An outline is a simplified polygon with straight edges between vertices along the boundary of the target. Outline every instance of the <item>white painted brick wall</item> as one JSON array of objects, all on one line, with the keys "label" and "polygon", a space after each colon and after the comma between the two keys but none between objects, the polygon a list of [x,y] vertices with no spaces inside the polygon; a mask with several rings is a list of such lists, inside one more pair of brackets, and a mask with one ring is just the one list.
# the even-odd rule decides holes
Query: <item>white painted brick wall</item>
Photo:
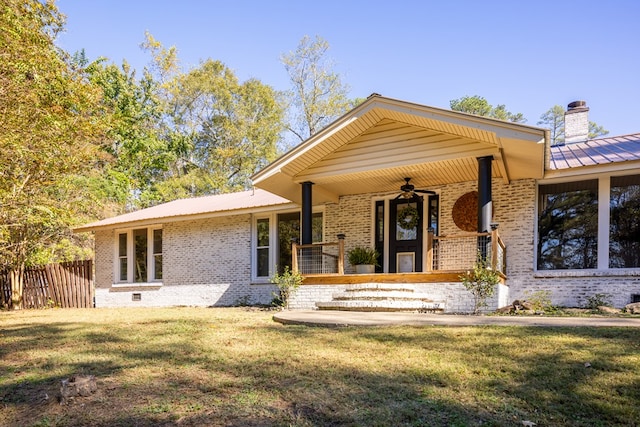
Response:
[{"label": "white painted brick wall", "polygon": [[[163,285],[158,289],[135,288],[134,290],[111,289],[113,281],[114,232],[96,232],[96,307],[121,306],[172,306],[176,305],[195,306],[229,306],[244,302],[259,304],[267,304],[271,302],[275,286],[268,284],[251,284],[250,214],[191,221],[183,221],[167,224],[163,228]],[[141,301],[132,301],[132,293],[141,293]]]},{"label": "white painted brick wall", "polygon": [[[233,305],[246,300],[256,303],[270,303],[274,285],[251,285],[251,215],[236,215],[227,217],[192,221],[183,221],[165,225],[163,233],[163,252],[164,280],[162,289],[142,291],[140,302],[131,302],[131,292],[109,292],[113,279],[114,247],[114,232],[96,232],[96,306],[129,305]],[[507,247],[507,266],[508,288],[502,287],[490,304],[494,308],[506,305],[516,299],[521,299],[538,290],[550,291],[553,304],[567,306],[583,306],[587,298],[598,293],[612,294],[614,306],[621,307],[630,302],[631,294],[640,294],[640,274],[618,277],[602,274],[598,276],[576,276],[560,272],[539,274],[534,273],[534,240],[536,184],[534,180],[513,181],[506,186],[500,179],[492,182],[494,221],[499,222],[499,232]],[[338,203],[325,205],[325,236],[327,241],[335,241],[338,233],[346,233],[346,251],[358,245],[372,246],[373,213],[372,200],[377,194],[342,196]],[[460,284],[419,284],[419,291],[433,294],[433,299],[446,298],[448,312],[467,312],[472,310],[472,298]],[[473,181],[441,187],[441,234],[460,234],[451,215],[453,204],[461,195],[477,189],[477,183]],[[314,308],[317,301],[328,301],[333,293],[343,290],[345,286],[303,286],[292,301],[291,308]],[[346,273],[353,273],[353,268],[347,264]]]},{"label": "white painted brick wall", "polygon": [[[494,179],[492,183],[492,193],[494,213],[494,221],[499,224],[499,233],[507,247],[507,287],[496,294],[496,300],[492,303],[496,308],[507,305],[516,299],[524,299],[528,295],[539,290],[549,290],[552,296],[552,302],[557,305],[568,306],[584,306],[587,297],[600,293],[614,294],[612,301],[616,307],[621,307],[630,302],[632,294],[640,294],[640,271],[636,275],[617,277],[610,275],[572,277],[560,273],[553,277],[540,277],[534,271],[536,202],[536,180],[517,180],[505,185],[502,180]],[[346,251],[357,245],[371,246],[373,221],[372,199],[378,194],[367,194],[341,197],[338,204],[327,205],[326,215],[327,231],[327,241],[338,233],[346,233]],[[453,221],[452,210],[455,201],[464,194],[471,191],[477,191],[477,181],[470,181],[440,187],[440,234],[452,235],[461,233]],[[463,298],[451,306],[451,311],[463,310],[472,306],[471,301],[465,303],[463,293],[455,294],[447,290],[448,299]],[[354,272],[347,263],[346,273]],[[438,296],[439,289],[431,289]],[[452,284],[443,284],[445,289]]]},{"label": "white painted brick wall", "polygon": [[[235,305],[240,302],[252,304],[254,303],[267,304],[271,301],[274,287],[270,285],[251,285],[251,288],[229,284],[217,283],[215,284],[204,284],[194,285],[184,284],[177,286],[163,286],[158,289],[148,290],[141,288],[132,288],[128,290],[96,288],[96,307],[159,307],[182,306],[226,306]],[[133,294],[140,294],[140,301],[133,301]],[[250,295],[248,299],[243,298]]]},{"label": "white painted brick wall", "polygon": [[115,238],[115,232],[111,230],[112,231],[97,231],[95,234],[95,283],[96,291],[100,288],[109,289],[114,282],[114,258],[115,250],[114,246]]},{"label": "white painted brick wall", "polygon": [[292,297],[289,304],[289,309],[316,309],[315,302],[327,302],[332,300],[332,295],[336,293],[342,292],[348,287],[344,285],[302,285]]}]

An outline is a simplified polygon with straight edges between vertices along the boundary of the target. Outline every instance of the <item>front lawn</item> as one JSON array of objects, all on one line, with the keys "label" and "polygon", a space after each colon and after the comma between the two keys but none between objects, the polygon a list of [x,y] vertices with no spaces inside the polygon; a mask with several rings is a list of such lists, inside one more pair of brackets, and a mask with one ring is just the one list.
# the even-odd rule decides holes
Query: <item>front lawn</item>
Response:
[{"label": "front lawn", "polygon": [[[176,308],[168,309],[94,309],[0,312],[0,426],[225,426],[517,426],[529,421],[540,426],[640,426],[640,330],[636,328],[415,327],[389,327],[332,329],[281,325],[270,320],[273,312],[242,308],[224,309]],[[95,375],[98,387],[97,393],[61,405],[58,401],[60,381],[74,374]]]}]

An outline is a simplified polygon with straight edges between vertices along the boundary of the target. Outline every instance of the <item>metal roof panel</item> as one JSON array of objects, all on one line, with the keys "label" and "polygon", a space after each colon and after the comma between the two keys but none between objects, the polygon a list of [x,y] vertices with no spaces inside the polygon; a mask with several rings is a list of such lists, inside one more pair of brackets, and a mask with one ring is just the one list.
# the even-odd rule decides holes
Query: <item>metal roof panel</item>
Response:
[{"label": "metal roof panel", "polygon": [[627,135],[601,138],[580,142],[561,145],[556,145],[551,147],[550,169],[553,170],[577,168],[578,167],[600,165],[622,162],[640,160],[640,133]]}]

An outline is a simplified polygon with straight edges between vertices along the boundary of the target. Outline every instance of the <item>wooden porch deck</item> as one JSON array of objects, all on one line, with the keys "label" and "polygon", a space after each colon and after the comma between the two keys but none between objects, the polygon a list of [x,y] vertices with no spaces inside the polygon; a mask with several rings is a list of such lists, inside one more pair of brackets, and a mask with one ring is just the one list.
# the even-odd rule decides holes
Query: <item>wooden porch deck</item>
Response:
[{"label": "wooden porch deck", "polygon": [[402,283],[406,284],[417,283],[454,283],[461,282],[460,276],[467,272],[461,270],[459,271],[445,271],[414,273],[386,273],[364,274],[345,274],[341,275],[337,274],[310,274],[304,275],[304,280],[302,285],[347,285],[369,283]]},{"label": "wooden porch deck", "polygon": [[[485,251],[490,268],[498,272],[505,284],[506,276],[506,248],[495,228],[489,233],[472,233],[455,236],[434,236],[430,229],[427,238],[425,271],[421,272],[361,274],[345,273],[345,246],[344,235],[338,235],[338,242],[322,243],[303,245],[292,243],[292,270],[302,273],[304,278],[303,285],[354,285],[368,283],[391,283],[404,284],[427,283],[462,283],[461,276],[471,269],[477,260],[480,250]],[[311,251],[304,257],[300,256],[305,249]]]}]

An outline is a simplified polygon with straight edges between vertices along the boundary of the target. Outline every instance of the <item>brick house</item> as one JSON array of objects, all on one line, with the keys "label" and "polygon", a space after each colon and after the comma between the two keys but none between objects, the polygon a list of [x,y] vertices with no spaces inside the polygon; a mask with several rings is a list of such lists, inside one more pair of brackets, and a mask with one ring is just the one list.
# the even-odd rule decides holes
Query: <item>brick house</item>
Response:
[{"label": "brick house", "polygon": [[[390,99],[374,94],[366,101],[253,176],[255,190],[176,201],[78,227],[77,232],[95,232],[96,306],[232,305],[250,303],[270,303],[274,289],[268,280],[275,270],[289,265],[301,271],[306,279],[291,304],[291,308],[346,307],[334,302],[355,289],[368,295],[384,288],[416,294],[423,308],[467,313],[473,309],[473,300],[460,282],[460,275],[471,267],[480,252],[503,277],[488,309],[494,309],[537,291],[548,291],[555,305],[581,306],[594,294],[609,294],[614,305],[620,307],[640,297],[640,134],[588,140],[588,109],[583,102],[572,103],[565,117],[565,143],[551,146],[548,130]],[[376,247],[380,255],[376,273],[357,275],[343,254],[356,246]],[[352,302],[352,308],[378,308],[375,294],[370,302]]]}]

